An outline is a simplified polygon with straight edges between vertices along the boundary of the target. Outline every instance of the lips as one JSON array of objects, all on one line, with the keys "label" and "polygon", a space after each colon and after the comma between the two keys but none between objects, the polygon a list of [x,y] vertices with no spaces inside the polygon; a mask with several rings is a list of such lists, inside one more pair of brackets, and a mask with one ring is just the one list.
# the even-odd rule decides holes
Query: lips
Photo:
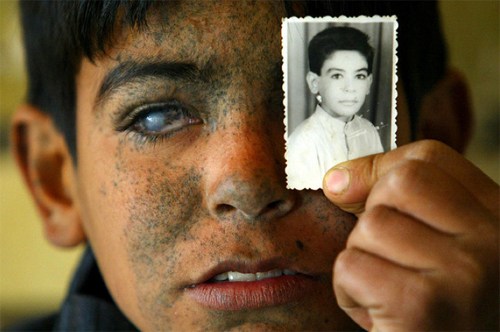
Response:
[{"label": "lips", "polygon": [[317,286],[318,278],[299,271],[291,265],[281,262],[268,262],[256,264],[228,263],[219,264],[202,277],[203,281],[196,283],[185,288],[186,294],[191,297],[201,305],[210,309],[229,311],[255,309],[285,304],[295,302],[304,297],[312,294]]},{"label": "lips", "polygon": [[343,101],[339,101],[339,103],[345,106],[352,106],[357,104],[359,102],[356,100],[341,100]]}]

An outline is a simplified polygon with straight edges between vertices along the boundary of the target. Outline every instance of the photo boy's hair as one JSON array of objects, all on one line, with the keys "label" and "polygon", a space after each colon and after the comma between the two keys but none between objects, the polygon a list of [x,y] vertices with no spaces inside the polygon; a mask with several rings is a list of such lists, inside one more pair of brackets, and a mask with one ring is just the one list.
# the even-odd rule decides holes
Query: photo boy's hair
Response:
[{"label": "photo boy's hair", "polygon": [[369,36],[357,29],[349,27],[331,27],[323,30],[315,35],[310,42],[308,47],[309,65],[310,71],[316,73],[317,75],[321,75],[321,69],[325,61],[337,51],[356,51],[365,57],[368,65],[368,74],[372,73],[374,53],[373,47],[369,44]]},{"label": "photo boy's hair", "polygon": [[[147,13],[153,10],[175,11],[179,1],[131,0],[34,0],[21,0],[21,15],[25,46],[28,80],[28,89],[27,102],[37,106],[52,117],[56,126],[64,136],[76,164],[76,93],[75,78],[78,73],[83,56],[93,61],[105,53],[106,48],[114,46],[113,29],[118,18],[123,25],[137,29],[147,28]],[[288,16],[319,16],[397,15],[399,20],[398,41],[398,73],[404,82],[405,91],[408,98],[413,127],[417,122],[417,116],[422,98],[443,76],[446,68],[446,51],[440,28],[438,10],[435,1],[412,2],[384,1],[335,1],[313,0],[297,2],[298,1],[277,1],[282,4]]]}]

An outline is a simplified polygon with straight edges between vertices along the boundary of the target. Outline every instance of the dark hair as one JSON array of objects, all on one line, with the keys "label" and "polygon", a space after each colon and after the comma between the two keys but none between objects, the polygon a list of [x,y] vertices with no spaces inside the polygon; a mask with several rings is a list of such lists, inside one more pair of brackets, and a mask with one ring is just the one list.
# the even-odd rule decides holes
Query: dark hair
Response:
[{"label": "dark hair", "polygon": [[337,51],[357,51],[366,58],[368,66],[368,74],[372,74],[374,51],[369,42],[369,36],[357,29],[349,27],[331,27],[323,30],[315,35],[310,42],[308,47],[309,65],[310,71],[320,75],[325,60],[331,56]]},{"label": "dark hair", "polygon": [[[146,15],[152,7],[175,6],[176,1],[134,0],[75,0],[55,1],[51,0],[35,1],[21,1],[21,12],[28,73],[28,101],[52,116],[56,126],[64,135],[73,158],[76,163],[76,92],[75,79],[83,56],[93,61],[104,54],[106,47],[113,45],[113,32],[118,17],[122,25],[139,29],[147,27]],[[413,127],[417,122],[417,116],[423,96],[443,77],[446,67],[446,51],[441,31],[436,1],[401,2],[397,1],[289,1],[283,0],[282,3],[288,16],[323,16],[394,15],[398,16],[398,72],[403,82],[408,100]]]}]

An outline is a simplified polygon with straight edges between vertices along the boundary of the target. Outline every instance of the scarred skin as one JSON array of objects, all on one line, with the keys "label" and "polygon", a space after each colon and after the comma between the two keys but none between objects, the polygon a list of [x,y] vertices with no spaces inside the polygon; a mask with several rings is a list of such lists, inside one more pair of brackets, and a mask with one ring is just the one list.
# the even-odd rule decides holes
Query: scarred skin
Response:
[{"label": "scarred skin", "polygon": [[[54,128],[49,118],[26,106],[16,114],[14,129],[18,160],[45,219],[49,239],[63,246],[89,240],[108,288],[121,310],[142,331],[360,330],[353,320],[370,331],[498,329],[498,186],[457,153],[442,144],[430,141],[416,142],[387,153],[341,164],[350,181],[346,189],[336,194],[329,189],[342,183],[341,175],[326,174],[323,191],[292,191],[286,189],[282,93],[280,27],[284,9],[272,2],[180,1],[170,13],[152,12],[145,30],[118,29],[114,44],[105,55],[93,63],[84,58],[77,78],[77,139],[78,167],[72,165],[61,135]],[[196,282],[211,266],[225,260],[246,264],[277,257],[288,260],[317,279],[316,291],[292,303],[253,310],[225,311],[204,308],[191,298],[185,288]],[[156,140],[123,129],[122,118],[140,106],[176,99],[189,106],[194,122]],[[96,101],[104,77],[122,64],[177,60],[196,65],[195,79],[142,78],[120,86]],[[60,201],[54,205],[43,194],[47,176],[40,165],[50,160],[48,151],[59,151],[58,160],[48,165],[61,167],[61,188],[52,188],[52,201],[62,192]],[[409,121],[403,91],[398,89],[398,145],[409,143]],[[47,147],[39,146],[42,135]],[[60,225],[71,225],[62,233]]]}]

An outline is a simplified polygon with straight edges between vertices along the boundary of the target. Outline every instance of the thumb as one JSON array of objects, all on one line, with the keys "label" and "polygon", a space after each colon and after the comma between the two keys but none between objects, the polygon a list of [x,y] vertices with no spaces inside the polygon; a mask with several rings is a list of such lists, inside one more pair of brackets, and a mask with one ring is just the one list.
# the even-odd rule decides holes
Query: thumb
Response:
[{"label": "thumb", "polygon": [[449,147],[437,141],[426,140],[412,143],[390,151],[340,163],[328,171],[323,180],[323,192],[330,201],[346,211],[355,214],[363,213],[366,200],[373,187],[379,179],[392,170],[396,170],[400,166],[409,161],[414,160],[432,164],[441,169],[453,177],[475,196],[482,204],[497,216],[500,214],[498,200],[499,186],[465,158]]},{"label": "thumb", "polygon": [[364,211],[365,203],[369,193],[374,185],[379,180],[379,175],[377,169],[378,159],[380,155],[372,155],[370,156],[344,162],[337,165],[328,171],[323,180],[323,189],[324,193],[329,200],[345,211],[351,213],[358,215]]}]

